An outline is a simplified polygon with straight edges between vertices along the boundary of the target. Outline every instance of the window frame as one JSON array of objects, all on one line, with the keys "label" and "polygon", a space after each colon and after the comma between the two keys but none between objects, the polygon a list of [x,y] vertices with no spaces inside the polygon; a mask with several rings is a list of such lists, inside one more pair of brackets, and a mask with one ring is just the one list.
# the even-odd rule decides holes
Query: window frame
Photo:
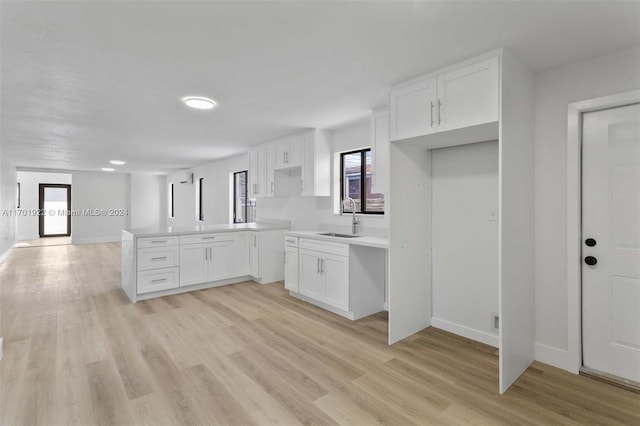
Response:
[{"label": "window frame", "polygon": [[169,218],[175,218],[174,203],[174,183],[170,183],[169,186],[169,195],[170,199],[169,204]]},{"label": "window frame", "polygon": [[204,221],[204,215],[203,196],[203,189],[204,177],[200,177],[198,180],[198,221]]},{"label": "window frame", "polygon": [[361,173],[360,184],[360,198],[361,212],[356,212],[356,214],[371,215],[384,215],[386,211],[366,211],[366,153],[371,151],[371,147],[342,152],[340,154],[340,214],[353,214],[353,211],[345,211],[344,203],[345,197],[345,178],[344,159],[345,155],[355,154],[359,153],[361,158],[360,173]]},{"label": "window frame", "polygon": [[[248,199],[248,170],[242,170],[244,171],[233,172],[233,217],[233,224],[240,223],[247,223],[248,217],[247,218],[248,211],[248,207],[247,203]],[[244,187],[245,187],[244,195],[245,203],[244,208],[243,222],[238,222],[236,218],[236,212],[238,207],[236,202],[237,198],[236,189],[237,188],[236,181],[236,176],[240,174],[245,174],[245,183]]]}]

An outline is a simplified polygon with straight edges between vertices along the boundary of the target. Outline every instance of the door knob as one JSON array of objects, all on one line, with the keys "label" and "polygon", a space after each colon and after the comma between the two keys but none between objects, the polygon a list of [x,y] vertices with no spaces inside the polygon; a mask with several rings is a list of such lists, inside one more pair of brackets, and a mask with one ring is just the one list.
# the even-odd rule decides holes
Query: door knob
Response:
[{"label": "door knob", "polygon": [[596,246],[596,240],[592,238],[588,238],[585,240],[585,244],[589,247],[593,247]]},{"label": "door knob", "polygon": [[596,265],[597,264],[597,260],[595,257],[591,256],[586,256],[584,260],[587,265],[592,266]]}]

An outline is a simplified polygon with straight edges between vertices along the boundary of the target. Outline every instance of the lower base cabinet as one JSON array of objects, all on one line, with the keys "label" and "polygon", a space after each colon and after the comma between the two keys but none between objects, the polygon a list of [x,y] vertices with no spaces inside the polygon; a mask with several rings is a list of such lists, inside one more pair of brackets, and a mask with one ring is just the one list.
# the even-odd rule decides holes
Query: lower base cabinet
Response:
[{"label": "lower base cabinet", "polygon": [[299,293],[305,296],[344,311],[349,311],[349,250],[348,245],[321,242],[313,240],[300,239],[299,264]]},{"label": "lower base cabinet", "polygon": [[298,260],[299,252],[298,247],[285,246],[285,289],[295,292],[299,292],[299,258]]},{"label": "lower base cabinet", "polygon": [[[185,244],[180,246],[180,285],[181,287],[229,278],[235,276],[235,239],[233,235],[206,235],[199,238],[199,240],[208,240],[213,242]],[[187,243],[197,240],[192,236]]]}]

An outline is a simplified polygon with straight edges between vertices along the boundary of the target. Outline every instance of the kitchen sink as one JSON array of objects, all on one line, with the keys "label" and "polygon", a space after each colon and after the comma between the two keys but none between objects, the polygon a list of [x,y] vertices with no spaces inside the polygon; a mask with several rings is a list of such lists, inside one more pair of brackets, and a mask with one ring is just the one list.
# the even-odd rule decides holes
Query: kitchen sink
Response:
[{"label": "kitchen sink", "polygon": [[320,233],[317,235],[334,237],[345,238],[353,238],[360,237],[357,235],[345,234],[335,233]]}]

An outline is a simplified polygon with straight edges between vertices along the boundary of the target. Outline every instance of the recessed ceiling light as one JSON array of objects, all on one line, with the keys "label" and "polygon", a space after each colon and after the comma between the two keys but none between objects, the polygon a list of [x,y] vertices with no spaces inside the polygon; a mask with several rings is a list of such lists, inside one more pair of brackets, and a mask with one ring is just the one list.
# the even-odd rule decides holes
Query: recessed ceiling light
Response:
[{"label": "recessed ceiling light", "polygon": [[114,168],[103,167],[102,170],[103,171],[107,172],[111,172],[115,170]]},{"label": "recessed ceiling light", "polygon": [[126,162],[121,160],[110,160],[110,163],[114,165],[122,165],[126,164]]},{"label": "recessed ceiling light", "polygon": [[216,106],[216,102],[210,99],[202,97],[186,97],[182,99],[186,105],[192,108],[199,109],[205,109],[205,110],[214,108]]}]

